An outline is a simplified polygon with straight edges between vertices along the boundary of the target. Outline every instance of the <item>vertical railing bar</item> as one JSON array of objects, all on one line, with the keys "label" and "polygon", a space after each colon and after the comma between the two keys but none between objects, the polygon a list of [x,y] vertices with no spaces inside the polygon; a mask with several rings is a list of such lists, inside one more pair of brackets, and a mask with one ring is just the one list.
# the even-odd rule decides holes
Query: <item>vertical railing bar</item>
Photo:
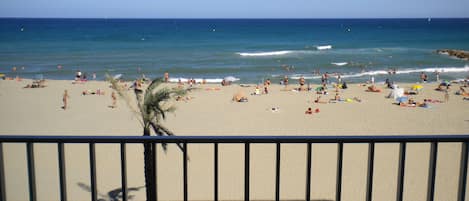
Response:
[{"label": "vertical railing bar", "polygon": [[400,143],[399,154],[399,161],[398,170],[397,187],[396,200],[398,201],[402,201],[403,199],[404,182],[405,168],[406,150],[406,142],[402,142]]},{"label": "vertical railing bar", "polygon": [[438,153],[438,143],[436,142],[432,142],[431,144],[430,151],[429,166],[427,192],[427,201],[433,201],[434,199],[435,180],[436,174],[437,157]]},{"label": "vertical railing bar", "polygon": [[245,142],[245,165],[244,172],[245,176],[244,183],[245,181],[244,187],[245,185],[244,194],[244,199],[245,201],[249,201],[250,199],[250,144],[249,142]]},{"label": "vertical railing bar", "polygon": [[275,195],[275,199],[276,201],[280,201],[280,174],[281,156],[281,145],[278,141],[276,144],[276,176]]},{"label": "vertical railing bar", "polygon": [[96,176],[96,158],[95,147],[95,143],[89,143],[89,149],[90,167],[90,174],[91,200],[93,201],[97,201],[97,195]]},{"label": "vertical railing bar", "polygon": [[66,173],[65,156],[64,143],[60,142],[59,144],[58,142],[58,161],[59,175],[60,193],[60,197],[61,201],[67,201],[67,190],[66,177]]},{"label": "vertical railing bar", "polygon": [[187,201],[188,199],[188,184],[187,165],[187,144],[185,141],[183,144],[183,189],[184,201]]},{"label": "vertical railing bar", "polygon": [[468,153],[469,151],[468,142],[466,141],[461,143],[461,150],[460,169],[459,177],[458,194],[458,201],[465,201],[466,185],[467,179],[468,159]]},{"label": "vertical railing bar", "polygon": [[126,153],[126,143],[122,142],[120,144],[121,166],[121,183],[122,195],[122,199],[123,201],[127,201],[128,196],[127,185],[127,172]]},{"label": "vertical railing bar", "polygon": [[214,143],[214,201],[218,201],[218,143]]},{"label": "vertical railing bar", "polygon": [[374,155],[375,148],[375,144],[376,143],[372,142],[370,144],[369,142],[368,153],[368,165],[367,183],[367,188],[366,201],[370,201],[372,200],[373,182],[374,164],[374,159],[375,153]]},{"label": "vertical railing bar", "polygon": [[338,161],[337,163],[336,184],[336,201],[340,201],[341,200],[342,176],[343,150],[343,142],[339,142],[338,145],[337,157]]},{"label": "vertical railing bar", "polygon": [[152,166],[153,168],[152,177],[154,181],[153,182],[154,186],[153,187],[153,194],[155,201],[159,200],[158,199],[158,187],[157,168],[157,144],[153,143],[152,144],[153,157],[152,160]]},{"label": "vertical railing bar", "polygon": [[29,197],[30,201],[35,201],[37,200],[36,187],[35,168],[34,146],[35,145],[31,142],[28,142],[27,145],[27,159],[28,169],[29,189]]},{"label": "vertical railing bar", "polygon": [[306,201],[310,201],[311,192],[310,187],[311,189],[311,170],[312,158],[311,160],[312,145],[313,144],[309,143],[307,145],[307,157],[306,180],[306,191],[305,189],[306,195]]},{"label": "vertical railing bar", "polygon": [[4,159],[3,148],[3,144],[4,143],[0,142],[0,201],[6,201],[6,196],[5,179],[5,174]]}]

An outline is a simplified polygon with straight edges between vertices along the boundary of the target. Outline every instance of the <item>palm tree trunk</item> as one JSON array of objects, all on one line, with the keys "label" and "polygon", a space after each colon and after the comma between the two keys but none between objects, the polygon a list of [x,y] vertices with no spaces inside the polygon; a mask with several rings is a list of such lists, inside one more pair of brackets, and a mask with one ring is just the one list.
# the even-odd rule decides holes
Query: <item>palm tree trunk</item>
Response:
[{"label": "palm tree trunk", "polygon": [[[155,169],[153,166],[153,162],[154,158],[153,151],[152,143],[144,143],[144,163],[145,181],[146,193],[147,201],[156,201],[156,190],[155,186],[156,178]],[[150,136],[150,128],[146,127],[144,129],[144,136]]]}]

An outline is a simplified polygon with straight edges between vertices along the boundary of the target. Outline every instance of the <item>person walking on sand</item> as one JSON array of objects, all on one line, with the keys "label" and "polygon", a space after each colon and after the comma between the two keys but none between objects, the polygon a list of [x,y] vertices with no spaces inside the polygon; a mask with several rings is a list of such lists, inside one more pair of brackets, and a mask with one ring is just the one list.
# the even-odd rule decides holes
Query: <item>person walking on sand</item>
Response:
[{"label": "person walking on sand", "polygon": [[166,83],[169,81],[169,74],[170,73],[166,72],[164,74],[164,79]]},{"label": "person walking on sand", "polygon": [[445,93],[444,96],[445,103],[447,103],[449,100],[449,87],[447,87],[444,92]]},{"label": "person walking on sand", "polygon": [[117,107],[116,102],[117,98],[115,92],[113,91],[111,95],[112,100],[112,104],[111,108],[116,108]]},{"label": "person walking on sand", "polygon": [[63,107],[61,107],[65,110],[67,109],[68,97],[69,99],[68,91],[66,90],[64,90],[63,99]]},{"label": "person walking on sand", "polygon": [[286,89],[288,85],[288,76],[285,75],[284,80],[283,78],[283,83],[285,86]]}]

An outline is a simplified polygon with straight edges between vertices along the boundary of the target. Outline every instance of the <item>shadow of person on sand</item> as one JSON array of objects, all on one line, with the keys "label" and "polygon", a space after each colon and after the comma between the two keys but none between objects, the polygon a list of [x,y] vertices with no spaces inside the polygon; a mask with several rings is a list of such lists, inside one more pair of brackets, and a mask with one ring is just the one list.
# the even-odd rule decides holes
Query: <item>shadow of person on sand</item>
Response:
[{"label": "shadow of person on sand", "polygon": [[[123,200],[122,189],[123,188],[118,188],[108,192],[107,194],[103,194],[99,192],[98,193],[98,201],[118,201]],[[134,196],[129,193],[133,191],[138,191],[143,188],[145,187],[143,186],[139,186],[141,187],[131,187],[127,188],[128,196],[127,195],[127,200],[131,200]],[[86,184],[79,182],[78,181],[77,185],[84,190],[88,192],[91,192],[91,187]]]}]

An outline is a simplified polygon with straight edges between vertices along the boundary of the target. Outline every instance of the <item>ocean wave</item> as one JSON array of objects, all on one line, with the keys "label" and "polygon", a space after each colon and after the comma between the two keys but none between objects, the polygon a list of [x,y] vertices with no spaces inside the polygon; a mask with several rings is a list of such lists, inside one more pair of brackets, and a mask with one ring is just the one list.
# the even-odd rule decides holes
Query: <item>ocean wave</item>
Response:
[{"label": "ocean wave", "polygon": [[348,62],[332,62],[331,64],[338,66],[343,66],[348,64]]},{"label": "ocean wave", "polygon": [[316,46],[317,50],[325,50],[332,49],[332,46],[330,45],[324,45],[322,46]]},{"label": "ocean wave", "polygon": [[277,56],[281,56],[299,54],[313,54],[318,52],[320,51],[308,50],[282,50],[278,51],[274,51],[258,52],[239,52],[235,54],[239,54],[237,55],[244,57],[260,57]]},{"label": "ocean wave", "polygon": [[[397,69],[396,74],[408,74],[425,72],[426,73],[432,73],[436,72],[445,73],[450,73],[469,72],[469,66],[464,66],[466,67],[437,67],[433,68],[413,69],[408,69],[398,70]],[[341,73],[341,77],[344,78],[356,78],[368,76],[381,75],[385,75],[389,74],[388,70],[374,70],[376,71],[371,71],[356,73]],[[322,77],[320,76],[302,76],[306,79],[319,79]],[[298,79],[303,75],[299,74],[295,74],[290,76],[291,79]],[[331,74],[332,77],[335,77],[337,75]]]},{"label": "ocean wave", "polygon": [[281,50],[283,51],[278,51],[260,52],[241,52],[237,53],[238,55],[243,56],[249,57],[264,56],[274,56],[290,54],[291,53],[295,51],[287,50]]},{"label": "ocean wave", "polygon": [[[176,83],[180,81],[184,83],[187,83],[190,78],[184,78],[180,77],[178,78],[169,78],[169,82]],[[223,78],[211,78],[209,79],[205,79],[205,82],[208,83],[221,83],[223,80]],[[202,83],[204,79],[205,78],[192,78],[198,83]],[[233,81],[238,81],[241,79],[237,78],[234,78]]]}]

